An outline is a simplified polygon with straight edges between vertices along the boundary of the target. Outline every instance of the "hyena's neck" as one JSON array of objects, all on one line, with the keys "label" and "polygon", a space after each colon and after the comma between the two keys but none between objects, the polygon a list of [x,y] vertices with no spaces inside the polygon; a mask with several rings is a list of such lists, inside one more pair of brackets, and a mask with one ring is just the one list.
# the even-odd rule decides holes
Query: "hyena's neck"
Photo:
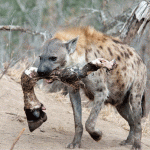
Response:
[{"label": "hyena's neck", "polygon": [[80,69],[81,66],[82,67],[87,63],[85,57],[85,53],[80,54],[80,56],[77,52],[73,52],[75,53],[69,56],[69,57],[66,65],[69,66],[73,66],[78,65]]}]

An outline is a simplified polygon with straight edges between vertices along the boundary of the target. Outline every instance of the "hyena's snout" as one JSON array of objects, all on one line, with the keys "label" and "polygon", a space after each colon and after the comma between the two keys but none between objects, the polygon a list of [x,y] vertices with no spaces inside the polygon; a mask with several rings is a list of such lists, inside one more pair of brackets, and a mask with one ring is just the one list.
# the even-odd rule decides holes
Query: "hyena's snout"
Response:
[{"label": "hyena's snout", "polygon": [[52,71],[52,68],[48,66],[40,64],[37,71],[38,75],[42,77],[48,76]]}]

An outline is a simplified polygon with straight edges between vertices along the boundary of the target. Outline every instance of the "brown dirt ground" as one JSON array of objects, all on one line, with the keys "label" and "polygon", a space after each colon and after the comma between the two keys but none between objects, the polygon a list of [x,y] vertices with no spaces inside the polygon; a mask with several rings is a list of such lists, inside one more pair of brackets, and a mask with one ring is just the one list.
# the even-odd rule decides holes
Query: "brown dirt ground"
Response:
[{"label": "brown dirt ground", "polygon": [[[20,84],[15,82],[8,76],[4,76],[0,81],[0,141],[0,150],[5,150],[9,149],[21,130],[24,128],[26,128],[25,132],[24,132],[19,140],[15,145],[14,150],[37,150],[64,149],[67,144],[73,139],[74,131],[74,125],[72,109],[68,99],[63,97],[58,94],[47,94],[44,92],[37,89],[36,94],[39,100],[44,104],[47,109],[46,111],[48,119],[42,126],[35,131],[33,133],[29,132],[23,108],[23,96]],[[114,118],[114,121],[106,121],[107,119],[103,120],[100,116],[97,122],[97,126],[103,131],[103,137],[101,141],[97,142],[93,141],[88,134],[84,129],[82,141],[82,149],[86,149],[117,150],[126,150],[131,148],[131,146],[120,146],[119,143],[127,137],[128,131],[121,127],[119,123]],[[150,134],[145,135],[145,133],[142,138],[142,144],[143,150],[147,150],[150,149]],[[89,113],[84,107],[83,112],[83,125],[84,125]]]}]

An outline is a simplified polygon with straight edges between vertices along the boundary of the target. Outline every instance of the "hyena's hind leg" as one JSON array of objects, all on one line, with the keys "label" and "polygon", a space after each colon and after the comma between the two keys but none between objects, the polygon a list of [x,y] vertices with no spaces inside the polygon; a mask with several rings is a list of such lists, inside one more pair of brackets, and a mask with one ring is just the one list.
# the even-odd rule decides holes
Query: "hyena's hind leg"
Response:
[{"label": "hyena's hind leg", "polygon": [[134,143],[132,149],[137,150],[141,150],[141,140],[142,134],[141,119],[144,113],[145,112],[142,112],[143,105],[144,105],[143,101],[143,97],[146,86],[147,74],[145,65],[143,68],[141,65],[141,70],[139,69],[137,73],[137,75],[134,80],[131,90],[130,99],[129,98],[133,114],[134,126]]},{"label": "hyena's hind leg", "polygon": [[133,113],[132,111],[129,103],[130,91],[128,91],[124,99],[124,102],[121,104],[117,106],[116,107],[116,108],[119,113],[128,123],[130,127],[129,135],[128,135],[127,139],[121,142],[120,145],[133,145],[134,141],[134,126]]},{"label": "hyena's hind leg", "polygon": [[[141,125],[142,111],[142,104],[143,106],[142,100],[146,84],[146,76],[144,79],[143,77],[143,81],[141,77],[139,81],[139,78],[135,79],[135,80],[130,91],[129,100],[130,105],[132,113],[132,115],[131,115],[133,119],[134,123],[133,124],[133,135],[134,139],[132,140],[134,140],[133,144],[132,149],[137,150],[141,150],[141,145],[142,129]],[[131,120],[130,122],[132,122]]]},{"label": "hyena's hind leg", "polygon": [[116,107],[121,116],[127,121],[130,127],[129,135],[128,135],[127,139],[121,142],[120,144],[123,145],[127,145],[125,144],[132,145],[133,145],[132,149],[137,150],[141,150],[141,145],[142,129],[141,125],[142,111],[142,98],[144,93],[143,92],[139,93],[135,93],[133,89],[137,89],[136,88],[135,86],[131,91],[130,95],[129,93],[129,98],[126,97],[125,102],[120,105],[119,105]]},{"label": "hyena's hind leg", "polygon": [[141,145],[142,129],[141,125],[142,111],[142,102],[141,104],[142,100],[143,92],[139,93],[141,92],[136,93],[133,89],[131,96],[130,94],[130,101],[132,109],[133,114],[134,126],[134,141],[132,149],[139,150],[141,150]]}]

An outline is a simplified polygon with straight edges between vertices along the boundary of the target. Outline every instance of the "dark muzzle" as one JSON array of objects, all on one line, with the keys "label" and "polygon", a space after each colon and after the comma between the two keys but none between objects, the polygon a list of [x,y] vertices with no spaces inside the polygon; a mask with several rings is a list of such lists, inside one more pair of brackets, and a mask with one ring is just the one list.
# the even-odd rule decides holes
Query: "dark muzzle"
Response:
[{"label": "dark muzzle", "polygon": [[37,71],[38,75],[41,77],[45,77],[49,75],[52,71],[52,70],[48,68],[42,69],[39,67]]}]

